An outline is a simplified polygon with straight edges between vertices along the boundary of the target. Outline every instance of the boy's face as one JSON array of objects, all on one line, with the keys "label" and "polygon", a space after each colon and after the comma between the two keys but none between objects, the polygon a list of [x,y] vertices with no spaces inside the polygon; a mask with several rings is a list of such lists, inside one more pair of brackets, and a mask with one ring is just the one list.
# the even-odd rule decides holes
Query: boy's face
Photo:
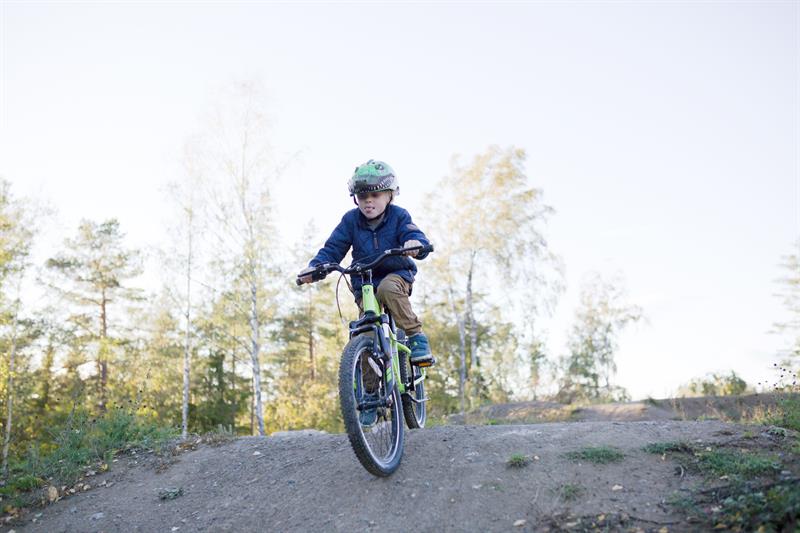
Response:
[{"label": "boy's face", "polygon": [[356,195],[358,207],[362,214],[368,219],[372,219],[378,217],[385,211],[386,207],[390,202],[393,194],[389,191],[378,191],[380,192],[360,193]]}]

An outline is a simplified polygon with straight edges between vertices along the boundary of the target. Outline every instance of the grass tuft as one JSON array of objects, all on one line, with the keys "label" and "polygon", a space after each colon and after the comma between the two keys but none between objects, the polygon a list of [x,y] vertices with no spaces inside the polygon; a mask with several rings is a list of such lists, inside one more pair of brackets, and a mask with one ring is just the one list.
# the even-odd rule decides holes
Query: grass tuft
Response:
[{"label": "grass tuft", "polygon": [[522,454],[514,454],[509,457],[506,463],[508,467],[515,468],[522,468],[526,466],[530,463],[530,458]]},{"label": "grass tuft", "polygon": [[722,450],[711,451],[699,453],[697,464],[701,472],[707,475],[749,478],[755,476],[772,474],[781,470],[781,464],[773,458],[752,453]]},{"label": "grass tuft", "polygon": [[688,443],[682,442],[665,442],[661,443],[651,443],[646,445],[643,449],[645,452],[662,455],[668,452],[681,453],[692,453],[692,448]]},{"label": "grass tuft", "polygon": [[600,447],[588,447],[577,451],[566,453],[567,458],[576,461],[584,461],[596,464],[606,464],[614,462],[618,462],[624,459],[624,455],[620,451],[612,447],[602,446]]},{"label": "grass tuft", "polygon": [[568,484],[561,485],[556,491],[558,495],[563,501],[568,502],[575,501],[584,493],[584,489],[581,485],[577,484],[567,483]]}]

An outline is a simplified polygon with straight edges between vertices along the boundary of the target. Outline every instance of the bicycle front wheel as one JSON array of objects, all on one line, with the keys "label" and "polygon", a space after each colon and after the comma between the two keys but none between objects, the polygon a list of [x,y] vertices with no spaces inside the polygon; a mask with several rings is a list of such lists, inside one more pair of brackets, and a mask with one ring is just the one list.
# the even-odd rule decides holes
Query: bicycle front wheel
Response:
[{"label": "bicycle front wheel", "polygon": [[384,368],[382,364],[371,359],[373,348],[373,339],[365,334],[353,338],[345,347],[340,364],[339,375],[339,391],[341,410],[349,440],[357,458],[364,468],[374,475],[384,477],[393,473],[399,466],[402,456],[404,443],[402,406],[396,382],[391,391],[386,391],[386,381],[383,376]]}]

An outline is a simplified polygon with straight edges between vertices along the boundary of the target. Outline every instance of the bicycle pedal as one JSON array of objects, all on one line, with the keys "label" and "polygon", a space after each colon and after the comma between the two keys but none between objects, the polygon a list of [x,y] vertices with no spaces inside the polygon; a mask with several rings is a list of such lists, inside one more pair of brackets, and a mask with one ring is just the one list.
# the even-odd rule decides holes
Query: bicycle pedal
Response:
[{"label": "bicycle pedal", "polygon": [[435,358],[430,359],[432,360],[416,362],[412,362],[412,365],[420,367],[429,367],[433,366],[436,362]]}]

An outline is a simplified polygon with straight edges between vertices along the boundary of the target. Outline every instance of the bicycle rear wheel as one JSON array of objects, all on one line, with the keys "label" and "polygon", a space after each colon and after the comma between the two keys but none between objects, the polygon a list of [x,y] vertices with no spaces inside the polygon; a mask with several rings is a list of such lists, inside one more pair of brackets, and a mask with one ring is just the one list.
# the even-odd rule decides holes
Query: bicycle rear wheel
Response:
[{"label": "bicycle rear wheel", "polygon": [[[402,399],[404,414],[407,426],[411,429],[424,428],[427,418],[426,398],[424,388],[424,377],[420,368],[410,364],[409,356],[401,356],[402,360],[401,365],[401,378],[406,385],[406,392],[403,394]],[[410,380],[414,382],[413,389]]]},{"label": "bicycle rear wheel", "polygon": [[[374,367],[383,374],[383,365],[369,358],[373,350],[373,339],[365,334],[353,338],[344,348],[339,371],[339,389],[340,403],[346,431],[352,447],[359,461],[365,469],[374,475],[384,477],[390,475],[399,467],[404,447],[404,432],[399,393],[396,383],[391,391],[386,391],[386,384],[382,376],[377,376]],[[361,412],[372,407],[376,408],[377,414],[373,420],[364,420],[369,417],[360,416]]]},{"label": "bicycle rear wheel", "polygon": [[[410,364],[410,356],[407,352],[400,351],[399,355],[400,359],[400,367],[401,379],[405,386],[405,391],[402,396],[402,401],[405,421],[409,429],[424,428],[427,418],[426,398],[425,394],[423,370],[419,367]],[[399,342],[405,344],[406,337],[403,330],[398,330],[397,334]]]}]

